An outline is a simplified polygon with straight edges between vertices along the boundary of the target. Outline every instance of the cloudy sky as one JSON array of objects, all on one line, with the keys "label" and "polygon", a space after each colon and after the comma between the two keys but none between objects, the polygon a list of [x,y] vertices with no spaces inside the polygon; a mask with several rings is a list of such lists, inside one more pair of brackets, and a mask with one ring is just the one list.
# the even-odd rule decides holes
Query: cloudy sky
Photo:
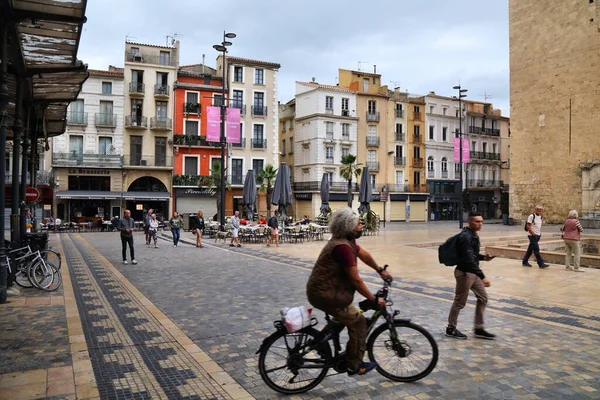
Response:
[{"label": "cloudy sky", "polygon": [[211,46],[220,41],[224,30],[237,33],[230,55],[281,63],[279,78],[279,100],[283,103],[294,97],[294,81],[308,81],[314,76],[319,83],[336,84],[337,68],[357,69],[361,60],[361,70],[372,72],[375,64],[384,84],[421,94],[433,91],[441,95],[454,95],[452,87],[460,82],[466,88],[470,99],[483,100],[485,95],[491,96],[488,100],[505,115],[509,114],[508,0],[357,1],[353,0],[302,1],[226,0],[211,2],[196,0],[90,0],[87,9],[88,21],[85,25],[78,57],[93,69],[106,69],[109,64],[122,66],[125,37],[137,42],[165,45],[167,35],[177,34],[181,44],[181,64],[199,63],[205,53],[207,65],[214,66],[217,53]]}]

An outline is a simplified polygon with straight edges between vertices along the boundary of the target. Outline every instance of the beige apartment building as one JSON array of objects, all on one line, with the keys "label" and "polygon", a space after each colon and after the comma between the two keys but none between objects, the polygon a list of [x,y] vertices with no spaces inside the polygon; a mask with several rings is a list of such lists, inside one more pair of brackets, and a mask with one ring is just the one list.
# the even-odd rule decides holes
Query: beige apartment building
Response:
[{"label": "beige apartment building", "polygon": [[295,132],[295,121],[296,99],[292,99],[285,104],[279,104],[279,127],[280,151],[280,162],[285,162],[290,168],[291,179],[294,180],[294,154]]}]

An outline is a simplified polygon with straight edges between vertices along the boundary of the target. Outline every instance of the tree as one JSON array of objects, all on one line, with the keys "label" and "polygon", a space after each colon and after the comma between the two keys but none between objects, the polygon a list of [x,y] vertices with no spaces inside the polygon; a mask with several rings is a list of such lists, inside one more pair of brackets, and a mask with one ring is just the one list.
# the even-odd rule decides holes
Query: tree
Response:
[{"label": "tree", "polygon": [[[199,182],[199,188],[206,187],[210,189],[214,189],[217,195],[216,201],[217,203],[217,210],[218,220],[219,222],[222,209],[220,192],[221,194],[221,166],[220,162],[215,162],[212,169],[209,169],[210,175],[202,177]],[[227,190],[230,186],[226,180],[225,185],[225,190]]]},{"label": "tree", "polygon": [[348,206],[352,207],[353,196],[352,191],[352,180],[355,176],[357,181],[361,174],[362,170],[356,162],[356,156],[349,154],[345,156],[342,156],[341,160],[340,175],[348,181],[347,191],[348,201]]},{"label": "tree", "polygon": [[257,172],[257,182],[261,184],[260,189],[261,193],[266,193],[267,199],[267,219],[270,215],[271,206],[270,201],[272,193],[272,185],[274,182],[277,175],[278,169],[271,164],[267,164],[263,170]]}]

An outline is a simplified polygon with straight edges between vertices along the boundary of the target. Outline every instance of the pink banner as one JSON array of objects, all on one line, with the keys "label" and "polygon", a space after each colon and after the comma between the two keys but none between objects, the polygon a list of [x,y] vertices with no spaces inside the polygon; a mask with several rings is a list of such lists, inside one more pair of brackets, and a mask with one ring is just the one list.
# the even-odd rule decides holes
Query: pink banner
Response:
[{"label": "pink banner", "polygon": [[[468,139],[462,139],[462,149],[463,153],[462,160],[463,163],[469,163],[470,161],[470,155],[469,144]],[[459,161],[460,163],[460,145],[459,138],[454,138],[454,162],[458,163]]]},{"label": "pink banner", "polygon": [[241,116],[239,108],[228,108],[226,111],[226,133],[227,143],[233,143],[237,144],[241,143],[241,137],[240,120]]},{"label": "pink banner", "polygon": [[209,106],[207,109],[207,123],[206,140],[210,142],[220,142],[220,107]]},{"label": "pink banner", "polygon": [[454,137],[454,162],[456,163],[460,162],[460,145],[459,138]]}]

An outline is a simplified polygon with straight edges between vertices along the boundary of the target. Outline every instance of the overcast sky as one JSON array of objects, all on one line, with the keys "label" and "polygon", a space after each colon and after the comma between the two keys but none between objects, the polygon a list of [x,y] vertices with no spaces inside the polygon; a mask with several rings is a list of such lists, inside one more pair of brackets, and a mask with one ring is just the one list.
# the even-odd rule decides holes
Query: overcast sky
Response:
[{"label": "overcast sky", "polygon": [[484,100],[484,95],[492,96],[488,100],[506,116],[509,112],[508,0],[357,1],[353,0],[302,1],[230,0],[209,2],[198,0],[90,0],[86,12],[88,21],[85,25],[78,57],[94,69],[106,69],[109,64],[122,66],[125,37],[129,35],[131,41],[162,45],[166,44],[166,36],[178,33],[181,46],[181,64],[201,63],[202,54],[206,54],[206,64],[214,67],[217,54],[212,45],[220,41],[224,30],[237,33],[230,55],[280,63],[278,98],[283,103],[294,97],[294,81],[308,81],[314,76],[319,83],[335,84],[338,68],[357,69],[360,60],[362,70],[372,72],[375,63],[384,83],[414,93],[425,94],[432,90],[441,95],[454,95],[452,87],[460,82],[468,91],[468,99]]}]

